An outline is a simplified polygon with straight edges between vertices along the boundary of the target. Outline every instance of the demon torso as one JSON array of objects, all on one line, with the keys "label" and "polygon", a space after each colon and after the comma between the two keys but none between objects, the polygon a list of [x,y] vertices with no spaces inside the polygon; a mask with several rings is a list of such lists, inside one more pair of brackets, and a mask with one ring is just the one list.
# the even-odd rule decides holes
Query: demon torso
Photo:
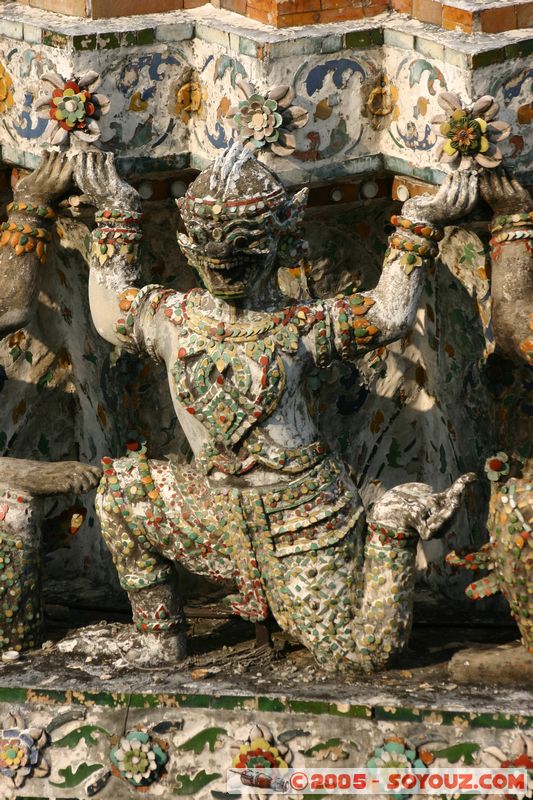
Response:
[{"label": "demon torso", "polygon": [[[295,475],[322,459],[325,450],[309,417],[302,387],[303,372],[315,366],[326,367],[340,350],[365,344],[372,338],[374,330],[361,314],[373,301],[358,295],[337,298],[334,303],[318,301],[288,306],[277,312],[264,312],[230,322],[212,317],[201,307],[207,293],[197,288],[184,295],[158,286],[148,286],[132,296],[128,316],[117,323],[117,330],[132,343],[166,363],[170,386],[177,412],[195,451],[195,462],[204,474],[215,472],[242,475],[257,467]],[[199,437],[202,446],[194,446]]]}]

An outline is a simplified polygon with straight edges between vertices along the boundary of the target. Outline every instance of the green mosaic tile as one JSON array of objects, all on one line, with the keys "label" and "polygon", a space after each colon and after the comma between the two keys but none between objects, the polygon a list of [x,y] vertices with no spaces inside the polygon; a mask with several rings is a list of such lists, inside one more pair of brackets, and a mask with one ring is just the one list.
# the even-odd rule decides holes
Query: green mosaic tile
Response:
[{"label": "green mosaic tile", "polygon": [[107,33],[102,33],[97,35],[97,48],[102,50],[107,49],[114,49],[120,47],[120,43],[119,34],[114,32],[109,32]]},{"label": "green mosaic tile", "polygon": [[177,696],[180,708],[209,708],[213,698],[209,695],[197,694],[199,695],[181,695]]},{"label": "green mosaic tile", "polygon": [[68,36],[54,31],[43,29],[41,38],[42,44],[47,46],[65,49],[70,46],[70,40]]},{"label": "green mosaic tile", "polygon": [[505,60],[505,48],[498,48],[498,49],[472,54],[472,67],[476,69],[494,64],[499,63]]},{"label": "green mosaic tile", "polygon": [[470,716],[470,723],[471,727],[497,728],[500,729],[511,729],[515,728],[526,729],[533,727],[533,716],[505,714],[497,713],[491,714],[486,712],[485,714],[473,715]]},{"label": "green mosaic tile", "polygon": [[147,28],[148,29],[143,29],[136,32],[136,45],[146,45],[153,44],[155,40],[155,29]]},{"label": "green mosaic tile", "polygon": [[4,687],[0,687],[0,702],[6,702],[25,703],[27,700],[27,696],[28,690],[24,688]]},{"label": "green mosaic tile", "polygon": [[[278,697],[226,695],[216,696],[204,694],[156,694],[64,691],[5,687],[0,687],[0,703],[34,704],[39,703],[89,707],[132,708],[142,709],[153,708],[175,708],[239,710],[280,713],[292,712],[296,714],[321,715],[378,721],[423,723],[434,725],[507,729],[531,729],[533,725],[533,716],[501,713],[483,713],[425,708],[353,705],[346,702],[336,703],[318,700],[284,699]],[[109,735],[104,729],[92,726],[81,726],[68,736],[96,732]],[[215,738],[224,733],[223,729],[211,728],[207,730],[205,741],[209,743],[211,732]]]},{"label": "green mosaic tile", "polygon": [[383,29],[379,28],[371,30],[353,31],[346,34],[344,38],[345,46],[349,48],[359,49],[369,47],[382,45],[384,41],[384,36]]},{"label": "green mosaic tile", "polygon": [[97,46],[97,39],[96,34],[91,34],[87,35],[73,36],[73,45],[74,49],[80,51],[95,50]]},{"label": "green mosaic tile", "polygon": [[246,703],[255,703],[254,698],[233,696],[221,696],[217,697],[211,697],[210,708],[215,709],[233,710],[238,709],[242,709]]},{"label": "green mosaic tile", "polygon": [[272,698],[264,696],[257,698],[257,705],[258,711],[262,711],[283,712],[287,710],[287,707],[285,702],[278,698]]},{"label": "green mosaic tile", "polygon": [[507,45],[505,48],[505,59],[507,60],[515,58],[520,58],[527,57],[533,53],[533,38],[512,44]]},{"label": "green mosaic tile", "polygon": [[287,709],[297,713],[320,714],[326,714],[351,718],[371,719],[373,715],[372,707],[364,706],[351,705],[348,703],[330,703],[325,701],[289,700],[287,702]]},{"label": "green mosaic tile", "polygon": [[133,47],[137,42],[137,31],[126,31],[118,34],[121,46],[128,47]]}]

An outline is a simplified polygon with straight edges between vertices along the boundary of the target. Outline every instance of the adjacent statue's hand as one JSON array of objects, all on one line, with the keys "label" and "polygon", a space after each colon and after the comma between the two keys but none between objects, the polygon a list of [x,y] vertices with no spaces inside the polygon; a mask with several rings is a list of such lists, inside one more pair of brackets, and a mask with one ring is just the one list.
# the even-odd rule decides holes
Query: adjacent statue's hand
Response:
[{"label": "adjacent statue's hand", "polygon": [[14,198],[16,202],[27,202],[33,204],[47,204],[64,194],[71,184],[73,173],[73,167],[72,162],[65,153],[45,151],[37,168],[31,173],[19,179],[14,190]]},{"label": "adjacent statue's hand", "polygon": [[426,222],[441,225],[460,217],[466,216],[473,208],[477,200],[478,188],[478,174],[473,171],[460,171],[448,175],[437,193],[433,196],[425,194],[407,200],[402,207],[402,215],[414,221]]},{"label": "adjacent statue's hand", "polygon": [[479,184],[481,196],[486,203],[491,206],[496,215],[503,215],[530,211],[533,207],[533,202],[529,193],[514,177],[510,178],[506,173],[502,172],[485,172],[481,175]]},{"label": "adjacent statue's hand", "polygon": [[79,153],[75,158],[74,177],[80,190],[91,204],[97,208],[109,208],[139,211],[142,204],[138,192],[121,178],[116,171],[113,154],[92,151]]}]

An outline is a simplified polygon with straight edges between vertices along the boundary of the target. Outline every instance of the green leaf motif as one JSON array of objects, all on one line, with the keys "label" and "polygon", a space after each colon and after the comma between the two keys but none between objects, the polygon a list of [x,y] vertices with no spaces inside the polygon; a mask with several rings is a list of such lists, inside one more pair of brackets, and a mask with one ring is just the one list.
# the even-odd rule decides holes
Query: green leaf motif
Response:
[{"label": "green leaf motif", "polygon": [[31,365],[33,362],[33,355],[31,351],[27,350],[24,355],[26,361],[30,363]]},{"label": "green leaf motif", "polygon": [[334,747],[338,747],[341,743],[341,738],[331,738],[325,742],[319,743],[303,751],[301,751],[304,756],[311,756],[319,752],[325,751],[330,749]]},{"label": "green leaf motif", "polygon": [[176,776],[179,784],[173,791],[173,794],[181,796],[190,795],[194,795],[201,789],[214,780],[221,777],[221,773],[213,773],[209,774],[202,770],[192,778],[185,774]]},{"label": "green leaf motif", "polygon": [[465,765],[473,765],[475,760],[473,754],[479,750],[479,744],[470,742],[465,742],[459,744],[453,745],[447,748],[437,751],[430,751],[435,758],[444,758],[453,764],[458,762],[463,757]]},{"label": "green leaf motif", "polygon": [[98,740],[94,733],[101,733],[106,736],[110,737],[111,734],[105,729],[101,727],[92,725],[85,725],[71,731],[62,738],[51,743],[51,747],[63,747],[74,748],[83,739],[87,745],[92,745],[97,744]]},{"label": "green leaf motif", "polygon": [[206,744],[209,746],[210,752],[214,752],[215,745],[219,737],[227,734],[226,730],[219,727],[213,727],[205,729],[178,746],[179,750],[191,751],[198,755],[202,752]]},{"label": "green leaf motif", "polygon": [[51,785],[61,788],[71,788],[77,786],[90,776],[92,774],[98,770],[103,768],[103,764],[94,764],[90,765],[86,764],[81,764],[74,773],[70,766],[59,770],[59,775],[65,779],[63,783],[61,783],[50,781]]}]

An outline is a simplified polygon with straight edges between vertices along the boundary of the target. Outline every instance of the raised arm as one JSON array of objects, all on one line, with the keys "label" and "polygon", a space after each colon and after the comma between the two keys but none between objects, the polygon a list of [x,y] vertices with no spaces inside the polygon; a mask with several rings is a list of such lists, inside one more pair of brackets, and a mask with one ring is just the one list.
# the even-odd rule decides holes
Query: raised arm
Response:
[{"label": "raised arm", "polygon": [[40,287],[40,277],[46,258],[47,247],[51,237],[51,228],[56,215],[49,204],[67,190],[72,178],[72,165],[64,154],[46,151],[43,155],[40,164],[34,172],[19,180],[15,188],[13,202],[7,206],[9,220],[1,225],[0,250],[0,336],[4,336],[28,324],[34,313]]},{"label": "raised arm", "polygon": [[93,231],[90,258],[89,300],[93,322],[99,334],[108,341],[131,350],[136,349],[132,327],[128,322],[132,304],[139,291],[138,284],[140,277],[139,245],[142,238],[141,227],[140,197],[135,189],[121,179],[116,170],[112,153],[89,152],[79,154],[76,158],[74,174],[77,185],[91,204],[97,208],[95,219],[96,225]]},{"label": "raised arm", "polygon": [[443,235],[442,225],[469,213],[475,204],[477,196],[477,174],[472,172],[459,172],[447,177],[435,196],[425,194],[404,202],[401,215],[391,217],[396,230],[389,238],[389,243],[380,280],[373,290],[350,296],[340,297],[330,303],[336,347],[342,358],[353,358],[359,352],[376,348],[402,337],[412,326],[416,313],[427,266],[438,252],[438,243]]},{"label": "raised arm", "polygon": [[481,196],[494,210],[494,218],[492,223],[491,256],[492,265],[491,280],[492,326],[497,345],[512,358],[519,358],[533,365],[533,202],[528,191],[521,186],[517,179],[507,177],[504,173],[496,174],[483,174],[480,181]]}]

